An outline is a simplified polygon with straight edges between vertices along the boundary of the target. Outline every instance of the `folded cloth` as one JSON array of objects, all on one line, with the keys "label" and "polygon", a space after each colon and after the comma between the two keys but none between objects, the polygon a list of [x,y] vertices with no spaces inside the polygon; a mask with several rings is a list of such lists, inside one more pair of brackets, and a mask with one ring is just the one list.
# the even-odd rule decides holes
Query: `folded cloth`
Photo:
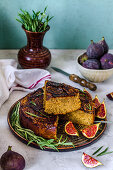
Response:
[{"label": "folded cloth", "polygon": [[9,97],[10,93],[14,90],[18,90],[31,92],[34,91],[39,88],[44,86],[45,80],[49,80],[51,79],[51,75],[50,74],[47,70],[41,69],[17,69],[17,64],[16,60],[12,59],[1,59],[0,62],[0,107]]}]

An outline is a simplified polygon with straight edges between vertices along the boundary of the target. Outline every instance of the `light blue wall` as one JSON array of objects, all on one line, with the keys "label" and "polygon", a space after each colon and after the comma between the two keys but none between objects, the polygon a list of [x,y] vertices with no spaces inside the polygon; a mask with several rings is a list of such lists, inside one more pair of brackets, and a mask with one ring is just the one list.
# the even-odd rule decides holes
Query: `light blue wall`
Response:
[{"label": "light blue wall", "polygon": [[50,22],[51,29],[46,34],[44,41],[44,45],[49,48],[74,49],[80,49],[87,48],[92,38],[95,41],[99,41],[104,35],[107,41],[110,48],[113,48],[113,0],[0,0],[0,49],[13,49],[20,48],[26,44],[26,37],[24,32],[21,28],[21,24],[18,23],[15,19],[20,8],[28,10],[29,12],[33,10],[39,10],[43,11],[44,7],[48,5],[48,13],[54,17]]}]

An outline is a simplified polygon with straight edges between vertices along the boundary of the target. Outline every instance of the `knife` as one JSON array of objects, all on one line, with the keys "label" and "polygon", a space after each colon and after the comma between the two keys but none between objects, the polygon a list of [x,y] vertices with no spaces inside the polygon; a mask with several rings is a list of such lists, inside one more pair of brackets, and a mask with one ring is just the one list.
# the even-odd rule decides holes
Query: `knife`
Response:
[{"label": "knife", "polygon": [[97,88],[98,87],[94,84],[89,82],[82,78],[81,78],[78,76],[74,74],[70,74],[60,69],[55,67],[51,67],[52,69],[60,73],[64,74],[64,75],[69,77],[70,80],[81,85],[81,86],[86,87],[93,91],[95,91]]}]

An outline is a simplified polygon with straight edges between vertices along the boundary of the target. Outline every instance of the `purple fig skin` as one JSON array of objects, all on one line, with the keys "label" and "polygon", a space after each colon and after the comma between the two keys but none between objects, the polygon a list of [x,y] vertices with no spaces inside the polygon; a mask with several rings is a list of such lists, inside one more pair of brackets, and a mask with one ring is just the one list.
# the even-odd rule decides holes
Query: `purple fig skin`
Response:
[{"label": "purple fig skin", "polygon": [[113,100],[113,92],[110,93],[106,95],[110,100]]},{"label": "purple fig skin", "polygon": [[100,60],[102,69],[109,69],[113,68],[113,55],[109,53],[107,53],[103,56],[102,56]]},{"label": "purple fig skin", "polygon": [[100,42],[97,42],[102,45],[104,49],[104,54],[108,52],[109,48],[107,43],[106,42],[105,38],[103,36],[102,39]]},{"label": "purple fig skin", "polygon": [[18,153],[11,150],[11,146],[9,146],[8,149],[1,157],[0,163],[3,170],[23,170],[25,167],[25,160],[23,156]]},{"label": "purple fig skin", "polygon": [[91,42],[92,43],[88,46],[87,50],[87,54],[89,59],[99,59],[104,53],[104,49],[101,44],[97,43],[94,43],[92,39]]},{"label": "purple fig skin", "polygon": [[85,61],[82,66],[89,69],[100,69],[100,62],[96,59],[89,59]]}]

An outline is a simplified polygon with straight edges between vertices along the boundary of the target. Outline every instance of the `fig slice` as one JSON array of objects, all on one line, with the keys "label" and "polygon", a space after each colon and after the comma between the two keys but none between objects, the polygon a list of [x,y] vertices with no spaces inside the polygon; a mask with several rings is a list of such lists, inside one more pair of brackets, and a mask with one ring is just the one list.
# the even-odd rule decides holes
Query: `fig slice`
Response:
[{"label": "fig slice", "polygon": [[101,104],[99,99],[97,95],[96,95],[94,99],[93,100],[94,106],[96,110]]},{"label": "fig slice", "polygon": [[106,95],[110,100],[113,100],[113,92],[110,93]]},{"label": "fig slice", "polygon": [[100,165],[104,165],[103,164],[89,155],[83,152],[82,157],[82,162],[86,167],[91,168],[96,167]]},{"label": "fig slice", "polygon": [[68,135],[79,136],[79,134],[77,130],[74,126],[72,122],[70,121],[66,123],[65,126],[65,131]]},{"label": "fig slice", "polygon": [[85,92],[88,99],[91,100],[92,100],[92,97],[90,93],[84,88],[83,92]]},{"label": "fig slice", "polygon": [[95,114],[97,118],[104,119],[106,118],[106,107],[104,101],[103,101],[100,106],[96,109]]},{"label": "fig slice", "polygon": [[84,128],[81,130],[82,134],[87,138],[94,138],[99,128],[100,123],[96,123],[98,124],[94,124]]}]

